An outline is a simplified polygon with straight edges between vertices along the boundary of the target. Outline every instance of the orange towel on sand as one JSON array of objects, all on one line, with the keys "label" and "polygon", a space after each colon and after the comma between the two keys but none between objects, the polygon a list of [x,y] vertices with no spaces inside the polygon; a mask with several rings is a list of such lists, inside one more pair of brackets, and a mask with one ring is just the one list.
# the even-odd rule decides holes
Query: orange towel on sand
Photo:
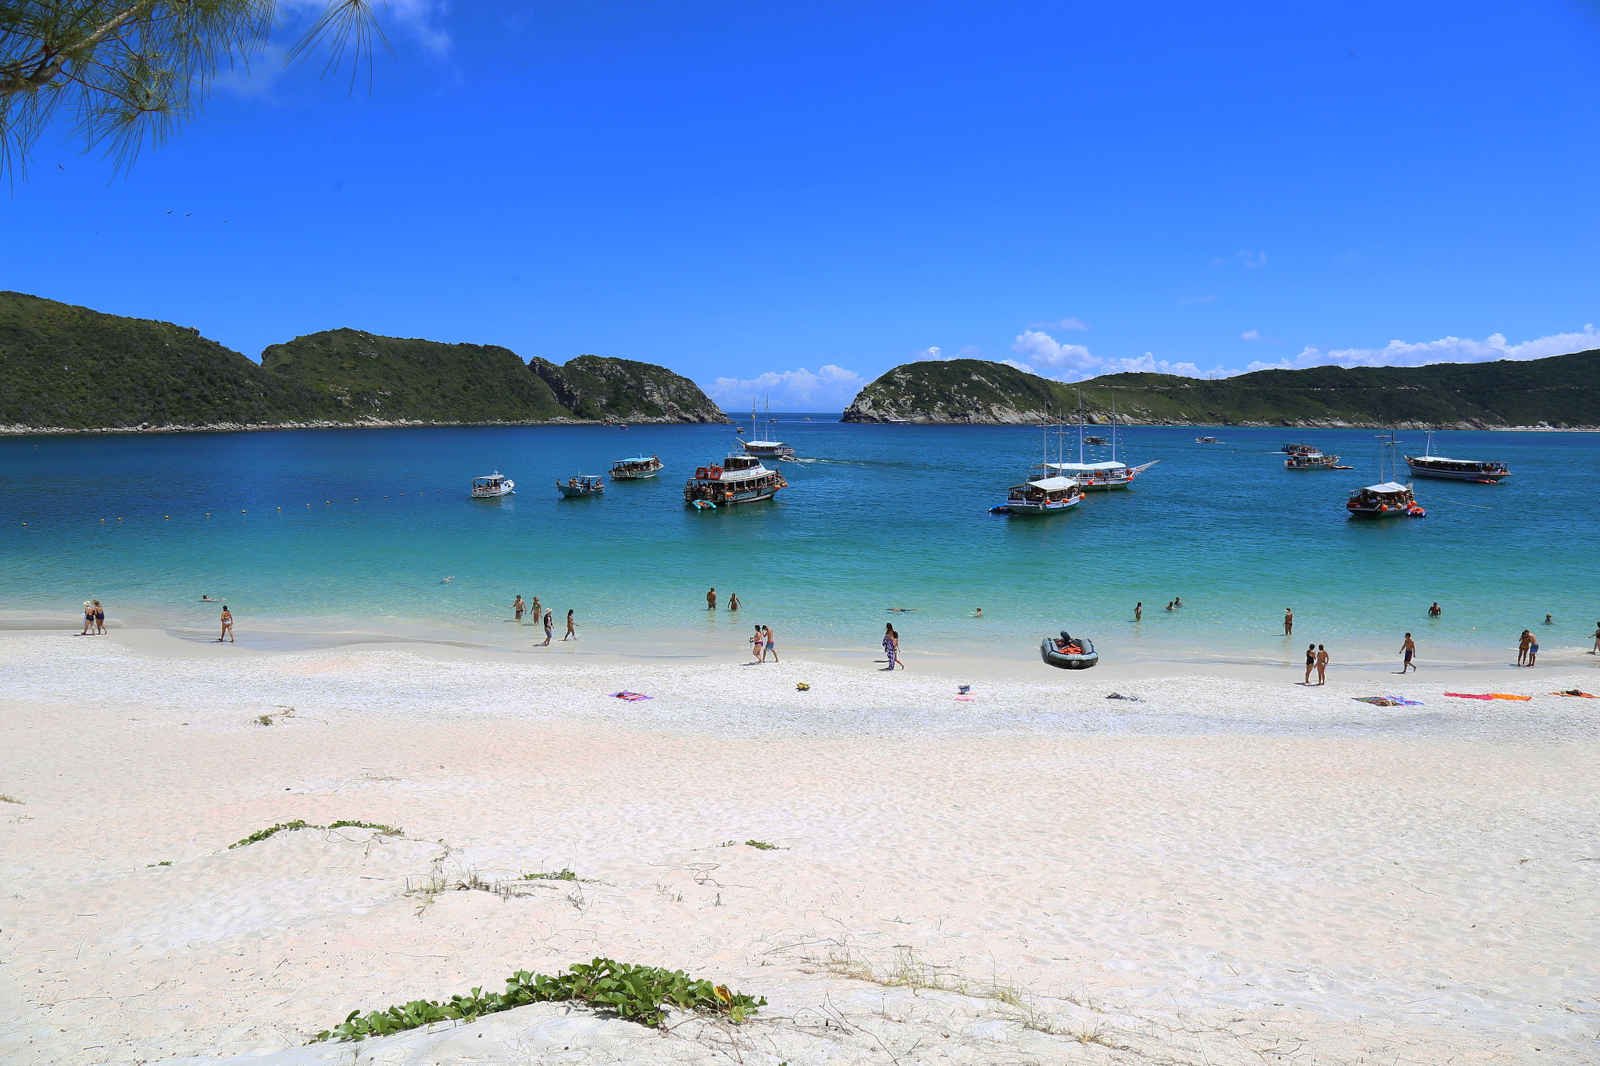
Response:
[{"label": "orange towel on sand", "polygon": [[1445,696],[1450,697],[1483,700],[1500,700],[1527,701],[1531,700],[1532,696],[1504,693],[1494,693],[1478,694],[1451,692],[1445,692]]}]

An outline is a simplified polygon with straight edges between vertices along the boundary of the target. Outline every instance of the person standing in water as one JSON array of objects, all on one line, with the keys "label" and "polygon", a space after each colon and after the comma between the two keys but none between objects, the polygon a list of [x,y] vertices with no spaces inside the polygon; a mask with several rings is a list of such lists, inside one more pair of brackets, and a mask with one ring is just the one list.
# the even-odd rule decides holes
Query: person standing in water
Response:
[{"label": "person standing in water", "polygon": [[541,646],[548,646],[551,642],[553,635],[553,611],[546,610],[543,617],[544,640]]},{"label": "person standing in water", "polygon": [[1314,643],[1308,643],[1305,658],[1305,669],[1303,685],[1310,686],[1310,679],[1316,663],[1316,647]]},{"label": "person standing in water", "polygon": [[1292,635],[1294,622],[1294,619],[1292,607],[1286,607],[1284,619],[1284,634],[1288,636]]},{"label": "person standing in water", "polygon": [[1401,651],[1403,656],[1402,675],[1409,669],[1414,672],[1416,668],[1413,661],[1416,653],[1416,648],[1411,632],[1405,633]]},{"label": "person standing in water", "polygon": [[1140,622],[1142,619],[1142,601],[1137,602],[1133,613],[1135,622]]},{"label": "person standing in water", "polygon": [[1315,666],[1318,678],[1317,685],[1324,685],[1326,677],[1326,670],[1330,660],[1330,656],[1323,645],[1318,644]]},{"label": "person standing in water", "polygon": [[575,613],[573,609],[569,609],[566,618],[566,629],[563,638],[563,642],[569,639],[576,639]]},{"label": "person standing in water", "polygon": [[1439,618],[1442,614],[1442,609],[1437,601],[1434,601],[1428,610],[1428,614],[1430,618]]},{"label": "person standing in water", "polygon": [[525,603],[521,594],[517,594],[512,605],[515,621],[520,623],[526,608]]},{"label": "person standing in water", "polygon": [[542,606],[539,598],[536,594],[532,601],[531,608],[532,624],[537,625],[540,623],[542,616]]},{"label": "person standing in water", "polygon": [[221,634],[216,642],[220,643],[226,640],[230,642],[236,642],[234,638],[234,620],[228,605],[223,605],[220,616]]},{"label": "person standing in water", "polygon": [[707,609],[712,611],[716,610],[717,604],[717,594],[714,586],[709,588],[706,594],[706,601]]},{"label": "person standing in water", "polygon": [[727,610],[730,612],[736,612],[740,609],[741,603],[736,593],[731,593],[727,603]]}]

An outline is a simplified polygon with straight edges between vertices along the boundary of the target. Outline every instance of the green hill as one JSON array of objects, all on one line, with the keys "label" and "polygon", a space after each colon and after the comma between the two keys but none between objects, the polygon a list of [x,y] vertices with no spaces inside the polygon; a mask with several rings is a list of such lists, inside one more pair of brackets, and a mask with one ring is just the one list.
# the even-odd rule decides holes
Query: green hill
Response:
[{"label": "green hill", "polygon": [[0,431],[332,425],[414,422],[444,424],[563,421],[727,421],[715,404],[688,379],[649,363],[585,355],[559,366],[538,358],[529,364],[504,347],[385,337],[350,329],[325,330],[266,348],[260,365],[184,326],[112,315],[19,293],[0,292]]},{"label": "green hill", "polygon": [[1432,426],[1472,428],[1531,425],[1571,428],[1600,426],[1600,349],[1538,360],[1378,368],[1319,367],[1300,370],[1268,370],[1213,381],[1160,374],[1114,374],[1069,385],[1048,380],[1004,364],[975,360],[920,362],[895,367],[863,389],[843,415],[845,421],[1032,423],[1076,412],[1080,394],[1089,421],[1107,421],[1114,401],[1119,418],[1134,423],[1312,426]]},{"label": "green hill", "polygon": [[315,399],[294,385],[268,377],[248,358],[200,335],[197,330],[161,322],[117,316],[14,292],[0,292],[0,426],[87,429],[237,423],[272,423],[306,417]]},{"label": "green hill", "polygon": [[572,414],[514,352],[502,347],[385,337],[351,329],[337,329],[307,335],[263,350],[261,368],[274,379],[311,392],[334,419],[442,422],[518,422],[569,418]]},{"label": "green hill", "polygon": [[551,389],[562,405],[583,419],[628,421],[707,422],[724,423],[729,419],[692,381],[662,367],[630,360],[583,354],[560,366],[536,357],[529,363],[529,369]]}]

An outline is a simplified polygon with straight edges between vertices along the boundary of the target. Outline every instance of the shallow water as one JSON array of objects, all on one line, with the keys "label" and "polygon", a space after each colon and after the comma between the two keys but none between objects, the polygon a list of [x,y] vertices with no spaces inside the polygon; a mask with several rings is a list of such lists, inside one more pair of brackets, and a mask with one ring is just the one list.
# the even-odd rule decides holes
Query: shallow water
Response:
[{"label": "shallow water", "polygon": [[[1587,646],[1600,610],[1600,585],[1590,559],[1600,530],[1600,434],[1439,433],[1435,452],[1509,461],[1515,475],[1502,485],[1417,481],[1429,518],[1360,524],[1344,515],[1348,490],[1378,480],[1379,437],[1372,431],[1214,429],[1220,444],[1197,446],[1193,428],[1132,428],[1122,435],[1119,459],[1160,462],[1128,492],[1095,494],[1069,514],[1020,521],[986,513],[1041,454],[1041,432],[1027,427],[846,426],[819,415],[785,417],[778,427],[803,460],[780,465],[791,486],[776,501],[701,514],[682,506],[683,477],[730,450],[731,429],[705,426],[456,428],[0,439],[0,598],[8,611],[59,614],[72,625],[81,599],[101,598],[114,615],[179,625],[208,623],[218,610],[198,597],[226,599],[239,617],[290,626],[414,632],[499,623],[517,592],[557,608],[575,607],[583,626],[697,635],[713,624],[733,634],[732,619],[704,611],[707,585],[745,601],[744,622],[766,621],[793,643],[869,647],[890,619],[908,646],[1027,647],[1044,632],[1067,627],[1129,657],[1283,658],[1306,640],[1377,647],[1415,630],[1424,655],[1443,645],[1475,651],[1512,647],[1521,627],[1533,626],[1547,646]],[[668,468],[654,481],[613,484],[603,499],[559,501],[552,482],[635,453],[659,453]],[[1342,455],[1354,471],[1286,473],[1277,448],[1294,438]],[[497,467],[518,480],[518,495],[496,503],[467,499],[467,480]],[[1282,637],[1282,608],[1294,606],[1296,637]],[[1420,452],[1422,434],[1405,433],[1401,444]],[[1433,599],[1446,608],[1440,620],[1425,617]],[[1132,605],[1144,601],[1144,623],[1132,624]],[[1162,610],[1175,594],[1186,603],[1180,612]]]}]

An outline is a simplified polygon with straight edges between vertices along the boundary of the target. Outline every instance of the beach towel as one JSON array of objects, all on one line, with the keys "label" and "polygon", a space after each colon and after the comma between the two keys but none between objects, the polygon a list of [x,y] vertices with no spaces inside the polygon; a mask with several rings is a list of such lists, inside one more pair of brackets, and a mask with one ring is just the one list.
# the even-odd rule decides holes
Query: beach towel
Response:
[{"label": "beach towel", "polygon": [[1448,697],[1482,700],[1498,700],[1527,701],[1531,700],[1532,696],[1504,693],[1486,693],[1482,694],[1447,692],[1443,694]]},{"label": "beach towel", "polygon": [[959,702],[973,702],[975,697],[965,694],[959,694],[954,697],[954,699]]},{"label": "beach towel", "polygon": [[1577,689],[1571,690],[1564,690],[1552,693],[1552,695],[1582,698],[1593,699],[1600,698],[1600,696]]},{"label": "beach towel", "polygon": [[1398,706],[1421,706],[1423,702],[1392,695],[1354,697],[1355,700],[1377,706],[1387,707]]},{"label": "beach towel", "polygon": [[613,697],[632,702],[646,700],[653,698],[651,696],[635,692],[625,690],[617,692],[611,694]]}]

